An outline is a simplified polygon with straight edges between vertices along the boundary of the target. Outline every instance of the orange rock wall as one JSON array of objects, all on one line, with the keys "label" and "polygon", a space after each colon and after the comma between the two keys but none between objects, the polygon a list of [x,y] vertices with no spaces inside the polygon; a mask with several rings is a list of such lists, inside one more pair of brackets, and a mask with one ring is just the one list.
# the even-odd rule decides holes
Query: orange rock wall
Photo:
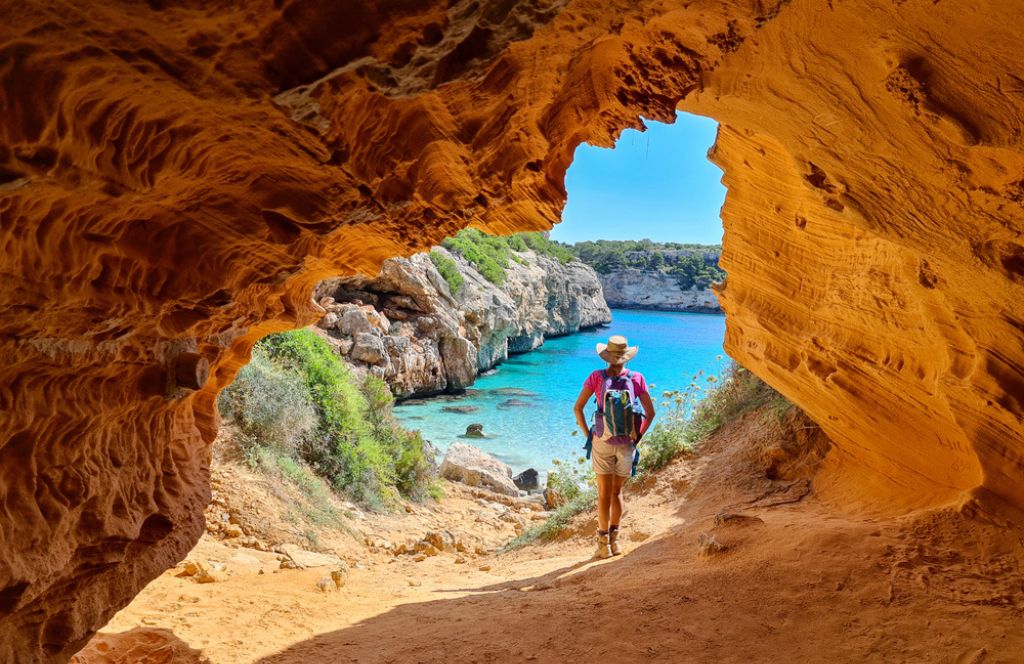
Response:
[{"label": "orange rock wall", "polygon": [[639,116],[669,121],[679,106],[723,121],[714,159],[726,169],[725,250],[728,351],[806,409],[837,443],[820,487],[838,505],[903,510],[973,496],[972,513],[1003,518],[1024,502],[1022,491],[1024,231],[1024,51],[1013,33],[1024,13],[1011,2],[907,0],[755,0],[668,2],[572,0],[416,2],[409,0],[96,3],[36,1],[3,5],[0,49],[0,418],[0,661],[63,661],[152,577],[184,555],[201,532],[217,391],[229,382],[259,335],[313,321],[320,312],[309,296],[316,281],[334,273],[373,272],[385,257],[414,252],[471,223],[499,232],[549,227],[564,204],[563,175],[579,142],[607,145]]},{"label": "orange rock wall", "polygon": [[721,67],[706,78],[707,89],[683,104],[723,122],[713,157],[725,171],[729,194],[723,212],[726,235],[722,264],[730,276],[721,298],[728,317],[727,350],[806,410],[838,444],[818,489],[841,504],[896,511],[966,499],[966,508],[997,518],[1021,518],[1015,506],[1024,506],[1024,130],[1024,64],[1013,36],[1024,15],[1024,5],[1002,2],[958,4],[909,2],[867,4],[834,2],[810,11],[809,4],[792,3],[736,52],[748,65]]}]

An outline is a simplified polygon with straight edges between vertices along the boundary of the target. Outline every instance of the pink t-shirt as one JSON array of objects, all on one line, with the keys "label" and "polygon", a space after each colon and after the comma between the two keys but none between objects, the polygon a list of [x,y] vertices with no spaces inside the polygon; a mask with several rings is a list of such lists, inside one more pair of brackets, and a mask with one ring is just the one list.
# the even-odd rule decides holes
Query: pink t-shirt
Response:
[{"label": "pink t-shirt", "polygon": [[[584,382],[584,386],[594,392],[599,405],[603,396],[604,386],[608,377],[603,369],[592,372]],[[645,379],[642,374],[629,369],[633,383],[634,395],[638,397],[649,392]],[[630,444],[634,442],[626,436],[609,437],[606,442],[614,444]],[[600,438],[603,434],[603,417],[596,418],[595,436]],[[622,378],[623,373],[613,378],[612,387],[622,389],[626,385]]]}]

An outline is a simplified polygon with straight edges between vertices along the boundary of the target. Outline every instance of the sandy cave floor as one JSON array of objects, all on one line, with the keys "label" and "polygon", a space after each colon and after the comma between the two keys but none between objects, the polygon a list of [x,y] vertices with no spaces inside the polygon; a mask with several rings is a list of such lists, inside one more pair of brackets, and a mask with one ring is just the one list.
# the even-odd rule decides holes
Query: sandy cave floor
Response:
[{"label": "sandy cave floor", "polygon": [[[170,570],[152,583],[76,657],[76,663],[129,662],[297,663],[302,662],[569,662],[601,657],[620,662],[1024,662],[1024,577],[1021,533],[968,521],[951,509],[885,519],[833,513],[799,482],[782,483],[761,478],[735,454],[742,435],[725,435],[700,459],[680,459],[633,492],[624,523],[628,539],[624,555],[608,561],[589,561],[593,521],[588,515],[577,519],[567,540],[500,555],[473,556],[460,565],[452,552],[414,562],[411,556],[371,556],[351,570],[345,588],[324,593],[316,587],[325,569],[277,570],[274,554],[247,551],[265,570],[237,573],[217,583],[199,584]],[[221,560],[240,551],[206,536],[188,558]]]}]

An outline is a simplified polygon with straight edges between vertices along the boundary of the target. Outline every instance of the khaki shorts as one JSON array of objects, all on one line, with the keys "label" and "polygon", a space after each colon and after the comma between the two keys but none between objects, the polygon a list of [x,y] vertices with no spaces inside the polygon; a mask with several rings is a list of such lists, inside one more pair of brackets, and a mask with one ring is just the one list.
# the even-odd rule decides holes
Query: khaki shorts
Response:
[{"label": "khaki shorts", "polygon": [[612,474],[622,477],[630,477],[632,473],[632,467],[635,449],[635,444],[610,444],[596,437],[592,441],[591,461],[594,472],[599,475],[608,475]]}]

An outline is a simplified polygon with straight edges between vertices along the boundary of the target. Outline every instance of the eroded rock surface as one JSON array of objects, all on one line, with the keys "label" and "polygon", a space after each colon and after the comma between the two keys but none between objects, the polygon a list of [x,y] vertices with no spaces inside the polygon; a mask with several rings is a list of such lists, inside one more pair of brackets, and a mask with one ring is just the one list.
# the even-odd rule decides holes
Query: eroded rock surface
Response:
[{"label": "eroded rock surface", "polygon": [[565,263],[533,251],[519,252],[506,269],[506,280],[500,287],[485,279],[465,258],[437,247],[432,251],[451,260],[464,280],[454,294],[427,254],[386,260],[376,278],[352,277],[328,280],[316,289],[326,314],[318,323],[338,351],[355,367],[384,379],[398,398],[459,390],[472,384],[478,373],[489,369],[508,358],[509,354],[526,352],[540,346],[547,337],[559,336],[609,323],[611,318],[596,272],[578,260]]},{"label": "eroded rock surface", "polygon": [[11,5],[0,28],[0,332],[0,661],[63,661],[147,582],[184,556],[202,530],[210,444],[216,433],[215,395],[244,363],[255,340],[267,332],[311,323],[324,312],[309,299],[315,283],[339,273],[375,274],[385,258],[425,249],[472,222],[493,232],[547,228],[564,203],[563,175],[580,141],[609,146],[619,131],[646,118],[671,120],[678,106],[722,121],[714,157],[728,186],[722,263],[730,278],[718,296],[728,316],[727,350],[808,412],[836,443],[817,486],[823,496],[846,508],[900,510],[964,500],[966,513],[1000,521],[1019,517],[1024,498],[1024,313],[1024,49],[1017,34],[1024,8],[1013,2],[742,0],[675,3],[575,0],[507,2],[329,3],[266,0],[212,5],[124,2]]}]

